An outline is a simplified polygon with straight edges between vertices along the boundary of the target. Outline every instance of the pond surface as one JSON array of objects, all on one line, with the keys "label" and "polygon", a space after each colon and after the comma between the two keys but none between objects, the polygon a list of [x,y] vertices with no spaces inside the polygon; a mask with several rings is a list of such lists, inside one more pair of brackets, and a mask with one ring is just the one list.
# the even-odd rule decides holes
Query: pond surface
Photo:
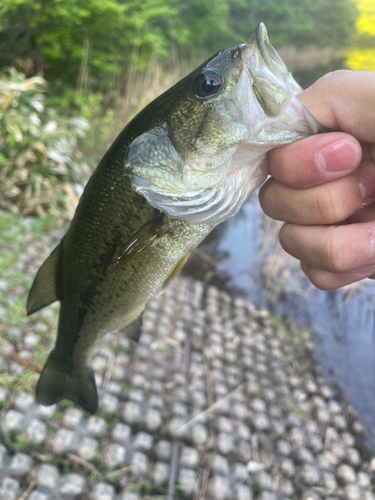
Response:
[{"label": "pond surface", "polygon": [[[305,326],[311,331],[316,350],[316,356],[322,366],[325,376],[337,390],[337,399],[345,405],[352,405],[358,412],[362,422],[368,430],[371,442],[375,446],[375,325],[374,302],[375,282],[368,280],[354,289],[348,288],[343,291],[323,292],[310,285],[307,279],[303,278],[297,266],[284,276],[280,294],[275,295],[273,288],[278,285],[280,262],[276,264],[274,280],[268,280],[268,290],[264,284],[264,266],[268,265],[273,256],[269,251],[264,254],[262,230],[265,218],[262,213],[255,193],[236,217],[228,220],[219,226],[215,230],[199,248],[213,260],[211,260],[200,254],[193,256],[185,271],[228,290],[233,294],[250,300],[259,306],[270,308],[278,315],[286,316]],[[286,256],[284,267],[290,265],[290,260]],[[298,281],[299,288],[296,292],[295,281]],[[281,251],[277,259],[283,258]]]}]

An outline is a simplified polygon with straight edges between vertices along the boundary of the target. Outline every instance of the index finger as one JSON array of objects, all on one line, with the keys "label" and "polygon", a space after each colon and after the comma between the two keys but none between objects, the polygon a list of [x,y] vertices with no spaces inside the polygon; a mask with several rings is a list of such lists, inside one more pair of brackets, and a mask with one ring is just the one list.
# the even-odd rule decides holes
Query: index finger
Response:
[{"label": "index finger", "polygon": [[373,111],[375,107],[375,72],[353,72],[345,70],[340,70],[325,75],[306,90],[299,94],[298,98],[320,123],[333,130],[340,130],[355,137],[359,141],[369,143],[375,143],[375,116]]}]

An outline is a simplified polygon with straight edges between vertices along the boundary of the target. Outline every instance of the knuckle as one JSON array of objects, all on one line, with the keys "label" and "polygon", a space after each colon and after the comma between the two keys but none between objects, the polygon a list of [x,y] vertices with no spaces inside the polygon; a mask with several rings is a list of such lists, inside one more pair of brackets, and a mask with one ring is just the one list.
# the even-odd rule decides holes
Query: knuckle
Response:
[{"label": "knuckle", "polygon": [[332,230],[327,236],[327,238],[322,239],[320,247],[320,260],[323,265],[323,269],[330,272],[335,274],[339,274],[347,271],[348,268],[347,255],[343,248],[339,239],[337,238],[334,229],[336,228],[332,228]]},{"label": "knuckle", "polygon": [[316,205],[318,209],[322,224],[331,224],[340,222],[346,218],[346,212],[344,200],[338,191],[328,184],[322,187],[322,193],[321,189],[317,190],[316,195]]}]

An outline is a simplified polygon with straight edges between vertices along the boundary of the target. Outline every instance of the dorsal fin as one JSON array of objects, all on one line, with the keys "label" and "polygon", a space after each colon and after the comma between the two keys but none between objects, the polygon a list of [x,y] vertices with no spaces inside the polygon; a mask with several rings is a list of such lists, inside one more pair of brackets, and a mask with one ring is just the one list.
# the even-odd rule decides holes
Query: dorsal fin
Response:
[{"label": "dorsal fin", "polygon": [[162,290],[164,290],[169,284],[181,271],[187,261],[189,257],[191,252],[189,251],[187,254],[182,257],[169,273],[162,286]]},{"label": "dorsal fin", "polygon": [[62,270],[61,262],[62,256],[62,247],[61,243],[54,249],[50,255],[42,265],[38,271],[31,288],[28,296],[26,310],[27,308],[27,315],[30,315],[48,305],[58,300],[62,300],[62,280],[60,275]]}]

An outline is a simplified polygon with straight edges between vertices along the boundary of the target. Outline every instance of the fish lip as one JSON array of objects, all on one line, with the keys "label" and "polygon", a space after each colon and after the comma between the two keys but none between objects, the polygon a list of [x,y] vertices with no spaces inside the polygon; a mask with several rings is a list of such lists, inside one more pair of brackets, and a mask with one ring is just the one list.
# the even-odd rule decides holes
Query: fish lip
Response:
[{"label": "fish lip", "polygon": [[[287,68],[277,52],[269,41],[268,32],[265,24],[261,22],[246,42],[246,47],[244,47],[242,56],[247,67],[253,74],[262,73],[264,69],[269,70],[279,83],[283,86],[285,85],[285,78],[289,73]],[[299,87],[298,91],[303,90]]]}]

